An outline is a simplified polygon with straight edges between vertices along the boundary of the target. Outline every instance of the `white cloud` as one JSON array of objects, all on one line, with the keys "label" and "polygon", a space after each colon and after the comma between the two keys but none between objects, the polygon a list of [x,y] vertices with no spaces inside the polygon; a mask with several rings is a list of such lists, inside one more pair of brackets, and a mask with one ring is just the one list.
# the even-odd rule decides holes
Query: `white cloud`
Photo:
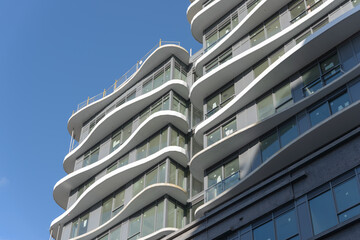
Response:
[{"label": "white cloud", "polygon": [[[5,186],[9,184],[9,180],[5,177],[1,177],[0,180],[0,187],[1,187]],[[1,238],[0,240],[2,240]]]}]

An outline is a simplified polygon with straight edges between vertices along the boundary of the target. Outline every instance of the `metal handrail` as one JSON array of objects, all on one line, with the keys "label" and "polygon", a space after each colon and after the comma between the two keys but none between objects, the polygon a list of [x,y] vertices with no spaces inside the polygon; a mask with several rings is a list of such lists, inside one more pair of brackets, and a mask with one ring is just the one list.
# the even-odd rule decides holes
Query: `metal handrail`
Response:
[{"label": "metal handrail", "polygon": [[176,41],[162,41],[160,38],[160,41],[134,65],[124,74],[112,84],[109,88],[105,89],[100,93],[92,97],[88,97],[87,100],[84,101],[78,104],[76,110],[74,110],[72,114],[74,114],[78,111],[90,104],[99,100],[112,93],[116,91],[116,89],[123,85],[126,82],[138,71],[140,67],[143,63],[155,50],[163,45],[172,44],[179,45],[180,47],[180,42]]}]

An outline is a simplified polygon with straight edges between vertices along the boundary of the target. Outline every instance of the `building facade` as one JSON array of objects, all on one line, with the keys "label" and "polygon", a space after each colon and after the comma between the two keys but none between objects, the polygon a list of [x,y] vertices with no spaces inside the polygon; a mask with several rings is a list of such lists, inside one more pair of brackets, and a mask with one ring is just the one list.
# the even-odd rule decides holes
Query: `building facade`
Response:
[{"label": "building facade", "polygon": [[360,0],[354,0],[207,0],[192,0],[187,11],[187,16],[194,38],[203,44],[203,49],[192,55],[176,43],[161,42],[108,90],[80,104],[68,121],[68,130],[72,137],[69,151],[63,162],[64,169],[68,174],[55,185],[53,193],[55,201],[66,211],[51,223],[49,237],[57,240],[78,239],[99,240],[138,239],[194,239],[259,240],[314,239],[359,239],[360,233],[360,108]]}]

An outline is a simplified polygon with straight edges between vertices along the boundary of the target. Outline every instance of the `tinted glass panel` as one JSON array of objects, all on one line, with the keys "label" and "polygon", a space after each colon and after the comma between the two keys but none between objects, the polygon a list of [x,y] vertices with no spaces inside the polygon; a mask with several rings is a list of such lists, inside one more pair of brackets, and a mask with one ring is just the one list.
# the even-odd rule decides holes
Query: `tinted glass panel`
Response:
[{"label": "tinted glass panel", "polygon": [[118,148],[120,146],[121,140],[121,132],[118,133],[112,137],[111,146],[111,152]]},{"label": "tinted glass panel", "polygon": [[277,15],[276,17],[268,22],[265,26],[266,31],[267,35],[267,39],[268,38],[272,36],[281,31],[280,23],[279,18]]},{"label": "tinted glass panel", "polygon": [[219,37],[221,38],[231,31],[231,25],[229,21],[228,23],[219,30]]},{"label": "tinted glass panel", "polygon": [[328,108],[328,103],[326,102],[312,111],[310,113],[310,118],[312,126],[314,126],[330,116],[329,107]]},{"label": "tinted glass panel", "polygon": [[324,193],[317,197],[309,201],[311,214],[314,233],[317,234],[337,224],[337,218],[334,204],[331,192],[327,191],[328,192]]},{"label": "tinted glass panel", "polygon": [[124,142],[128,139],[132,132],[132,122],[129,123],[123,127],[122,133],[123,137],[122,142]]},{"label": "tinted glass panel", "polygon": [[264,224],[258,227],[253,230],[254,240],[275,240],[274,229],[273,222],[271,221],[269,222]]},{"label": "tinted glass panel", "polygon": [[258,115],[259,120],[261,120],[275,113],[275,110],[273,102],[273,98],[272,93],[257,103]]},{"label": "tinted glass panel", "polygon": [[166,172],[166,163],[164,163],[160,165],[159,168],[159,182],[164,183],[166,182],[166,178],[165,180],[166,174],[165,176]]},{"label": "tinted glass panel", "polygon": [[279,106],[290,99],[291,99],[292,95],[291,94],[290,84],[287,84],[285,85],[279,89],[275,91],[274,95],[275,97],[275,107],[277,107]]},{"label": "tinted glass panel", "polygon": [[232,161],[224,165],[224,178],[226,178],[230,176],[239,171],[239,160],[237,158]]},{"label": "tinted glass panel", "polygon": [[142,93],[144,94],[152,90],[152,80],[149,81],[143,84]]},{"label": "tinted glass panel", "polygon": [[156,216],[156,223],[155,227],[157,231],[158,230],[164,227],[164,201],[163,201],[159,203],[156,210],[157,211]]},{"label": "tinted glass panel", "polygon": [[155,136],[150,140],[149,145],[149,155],[150,155],[158,151],[160,147],[160,135],[157,135]]},{"label": "tinted glass panel", "polygon": [[133,193],[132,195],[133,197],[143,190],[144,186],[144,177],[141,178],[134,183],[133,184]]},{"label": "tinted glass panel", "polygon": [[170,169],[169,178],[169,182],[173,184],[176,184],[176,166],[172,163],[170,163]]},{"label": "tinted glass panel", "polygon": [[121,206],[123,206],[124,202],[124,196],[125,192],[124,190],[120,192],[115,195],[114,200],[114,209],[116,209],[120,207]]},{"label": "tinted glass panel", "polygon": [[348,94],[346,92],[341,95],[330,101],[329,100],[331,111],[333,114],[339,111],[340,111],[348,106],[349,106],[350,102]]},{"label": "tinted glass panel", "polygon": [[266,59],[254,68],[254,76],[255,78],[259,76],[263,71],[265,71],[268,67],[269,66],[268,59]]},{"label": "tinted glass panel", "polygon": [[295,210],[291,210],[281,215],[275,219],[277,238],[279,240],[285,240],[289,239],[297,234],[298,234],[298,230],[296,217]]},{"label": "tinted glass panel", "polygon": [[206,47],[208,47],[215,43],[217,40],[217,33],[216,33],[212,35],[206,40]]},{"label": "tinted glass panel", "polygon": [[175,204],[170,201],[168,201],[167,208],[167,222],[166,226],[169,227],[175,227]]},{"label": "tinted glass panel", "polygon": [[334,192],[338,211],[341,212],[359,203],[360,203],[360,196],[358,184],[355,177],[345,182],[335,187],[334,188]]},{"label": "tinted glass panel", "polygon": [[208,174],[208,187],[209,187],[217,183],[221,182],[222,178],[222,169],[221,167],[217,169]]},{"label": "tinted glass panel", "polygon": [[147,153],[146,151],[147,149],[147,143],[144,143],[144,144],[137,148],[136,155],[137,153],[137,160],[141,159],[146,157]]},{"label": "tinted glass panel", "polygon": [[160,86],[161,85],[162,85],[164,77],[164,72],[161,73],[161,74],[155,77],[154,82],[154,88],[156,88]]},{"label": "tinted glass panel", "polygon": [[223,126],[223,137],[229,136],[230,135],[236,131],[236,119],[233,120],[227,124]]},{"label": "tinted glass panel", "polygon": [[184,214],[184,210],[178,206],[177,205],[176,212],[176,228],[180,229],[181,228],[183,227],[183,220]]},{"label": "tinted glass panel", "polygon": [[129,223],[129,232],[128,236],[130,237],[140,232],[140,228],[141,216],[137,216],[139,217],[132,218]]},{"label": "tinted glass panel", "polygon": [[280,149],[277,133],[278,132],[276,132],[262,140],[261,143],[262,160],[265,161],[274,154]]},{"label": "tinted glass panel", "polygon": [[144,236],[145,236],[153,232],[154,232],[155,222],[155,207],[153,207],[148,210],[144,212],[143,216],[141,232],[142,232],[141,235]]},{"label": "tinted glass panel", "polygon": [[120,238],[120,234],[121,228],[119,227],[110,233],[110,237],[109,240],[121,240]]},{"label": "tinted glass panel", "polygon": [[302,79],[304,83],[304,85],[306,85],[312,82],[320,77],[320,73],[318,65],[315,65],[308,70],[302,74]]},{"label": "tinted glass panel", "polygon": [[89,214],[86,214],[86,215],[80,218],[79,223],[79,231],[78,235],[81,235],[87,232],[88,222],[89,218]]},{"label": "tinted glass panel", "polygon": [[291,120],[287,123],[279,127],[279,135],[281,147],[284,147],[298,136],[298,130],[297,126],[296,121],[294,118],[293,120]]},{"label": "tinted glass panel", "polygon": [[157,168],[155,169],[150,172],[146,174],[145,181],[145,185],[146,187],[153,184],[157,183],[157,178],[158,170]]},{"label": "tinted glass panel", "polygon": [[207,145],[209,146],[218,141],[221,139],[220,128],[218,128],[207,136]]},{"label": "tinted glass panel", "polygon": [[209,112],[214,109],[218,107],[220,103],[220,99],[219,95],[216,95],[216,96],[210,99],[207,103],[207,111]]},{"label": "tinted glass panel", "polygon": [[223,103],[230,98],[235,94],[234,85],[232,85],[221,93],[221,102]]},{"label": "tinted glass panel", "polygon": [[112,204],[112,200],[114,199],[110,198],[109,199],[105,201],[102,205],[102,211],[101,220],[101,224],[105,223],[107,221],[111,218]]},{"label": "tinted glass panel", "polygon": [[256,30],[255,32],[251,34],[250,38],[251,44],[251,46],[254,46],[260,43],[265,40],[265,33],[262,25],[260,28],[261,29]]}]

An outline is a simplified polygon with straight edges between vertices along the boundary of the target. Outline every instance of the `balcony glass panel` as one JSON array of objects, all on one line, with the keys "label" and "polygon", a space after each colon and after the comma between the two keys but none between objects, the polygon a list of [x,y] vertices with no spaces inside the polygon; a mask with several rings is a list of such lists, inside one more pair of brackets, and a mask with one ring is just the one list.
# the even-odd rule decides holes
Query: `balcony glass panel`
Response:
[{"label": "balcony glass panel", "polygon": [[122,227],[119,227],[117,228],[113,231],[110,233],[110,237],[109,240],[121,240],[120,236],[121,228]]},{"label": "balcony glass panel", "polygon": [[311,125],[314,126],[321,122],[330,116],[330,113],[327,101],[326,103],[324,103],[315,109],[310,112],[310,117]]},{"label": "balcony glass panel", "polygon": [[290,85],[289,83],[283,86],[279,89],[274,92],[275,107],[277,108],[279,106],[290,100],[292,97]]},{"label": "balcony glass panel", "polygon": [[142,94],[148,93],[149,92],[153,89],[152,84],[152,80],[149,80],[149,81],[143,84],[142,90]]},{"label": "balcony glass panel", "polygon": [[175,204],[170,201],[168,201],[167,208],[167,222],[166,226],[169,227],[173,227],[174,229],[175,225]]},{"label": "balcony glass panel", "polygon": [[212,98],[207,102],[207,106],[208,116],[216,112],[219,106],[220,102],[220,97],[221,96],[217,95],[216,96]]},{"label": "balcony glass panel", "polygon": [[150,155],[156,152],[160,149],[160,135],[157,135],[153,137],[149,142],[149,155]]},{"label": "balcony glass panel", "polygon": [[178,169],[178,181],[177,185],[183,188],[184,190],[185,188],[185,174],[183,170],[179,168]]},{"label": "balcony glass panel", "polygon": [[262,26],[254,32],[250,34],[250,42],[252,47],[255,46],[265,40],[265,32],[263,26]]},{"label": "balcony glass panel", "polygon": [[360,4],[360,0],[352,0],[352,2],[354,6],[354,7]]},{"label": "balcony glass panel", "polygon": [[299,37],[295,40],[296,44],[300,43],[301,42],[307,38],[307,37],[311,35],[311,31],[310,30],[306,32]]},{"label": "balcony glass panel", "polygon": [[313,228],[314,230],[314,234],[317,234],[334,226],[337,224],[337,217],[335,209],[335,207],[332,195],[330,191],[328,191],[324,193],[309,201],[311,215]]},{"label": "balcony glass panel", "polygon": [[138,160],[146,157],[147,155],[147,143],[144,143],[144,144],[138,147],[136,151],[136,159]]},{"label": "balcony glass panel", "polygon": [[130,122],[124,126],[122,132],[123,137],[122,138],[122,143],[124,143],[130,136],[132,132],[132,122]]},{"label": "balcony glass panel", "polygon": [[223,180],[223,186],[224,184],[223,189],[224,191],[230,188],[235,185],[235,184],[239,182],[240,178],[239,180],[239,172],[236,172],[234,173]]},{"label": "balcony glass panel", "polygon": [[293,140],[298,136],[298,128],[296,123],[296,119],[292,119],[283,125],[279,127],[278,132],[279,130],[279,135],[281,147],[283,147],[290,143]]},{"label": "balcony glass panel", "polygon": [[258,77],[261,73],[267,69],[269,65],[268,60],[269,59],[266,59],[264,60],[259,64],[255,67],[253,71],[254,71],[254,78]]},{"label": "balcony glass panel", "polygon": [[117,149],[120,145],[121,141],[121,131],[120,131],[112,137],[111,144],[111,152],[112,152]]},{"label": "balcony glass panel", "polygon": [[304,0],[300,0],[293,2],[289,7],[289,9],[292,21],[295,21],[299,19],[305,15],[306,15],[306,11],[305,13],[306,8]]},{"label": "balcony glass panel", "polygon": [[144,186],[144,177],[141,177],[141,178],[137,180],[137,181],[133,183],[133,192],[132,196],[134,197],[135,196],[140,192],[143,190]]},{"label": "balcony glass panel", "polygon": [[155,206],[145,211],[143,214],[142,224],[141,233],[142,236],[145,236],[154,232],[155,224]]},{"label": "balcony glass panel", "polygon": [[302,74],[302,78],[304,85],[307,85],[316,80],[320,78],[320,73],[318,65],[317,64],[315,65]]},{"label": "balcony glass panel", "polygon": [[274,17],[276,18],[270,20],[265,26],[267,37],[268,38],[269,38],[277,33],[281,31],[280,21],[279,20],[279,16]]},{"label": "balcony glass panel", "polygon": [[357,206],[350,209],[340,214],[339,213],[339,218],[340,222],[343,222],[351,218],[360,214],[360,205],[357,205]]},{"label": "balcony glass panel", "polygon": [[155,231],[156,231],[164,227],[164,201],[160,202],[157,206],[156,213],[156,218]]},{"label": "balcony glass panel", "polygon": [[275,110],[273,102],[273,98],[272,94],[270,94],[257,103],[258,116],[259,120],[261,120],[275,113]]},{"label": "balcony glass panel", "polygon": [[169,183],[176,184],[176,166],[172,163],[170,163],[170,168],[169,179]]},{"label": "balcony glass panel", "polygon": [[350,105],[350,100],[347,92],[346,92],[342,94],[334,99],[333,99],[329,101],[331,110],[332,115],[333,114],[344,109],[345,108]]},{"label": "balcony glass panel", "polygon": [[162,85],[163,84],[164,76],[164,72],[162,72],[162,73],[155,77],[153,87],[154,89]]},{"label": "balcony glass panel", "polygon": [[161,142],[160,144],[161,148],[163,148],[167,146],[168,129],[164,130],[163,130],[160,135]]},{"label": "balcony glass panel", "polygon": [[112,197],[110,198],[104,202],[103,201],[102,208],[101,220],[100,224],[102,224],[108,221],[109,219],[110,221],[112,209],[112,201],[113,201]]},{"label": "balcony glass panel", "polygon": [[270,62],[271,64],[275,62],[277,60],[283,55],[284,55],[285,52],[284,47],[281,47],[281,48],[269,56]]},{"label": "balcony glass panel", "polygon": [[[141,216],[137,216],[137,217],[132,218],[129,223],[129,231],[128,236],[132,237],[136,236],[140,234],[141,218]],[[136,238],[131,238],[134,239],[138,239]]]},{"label": "balcony glass panel", "polygon": [[176,228],[180,229],[181,228],[182,228],[184,224],[183,223],[184,214],[184,210],[178,206],[176,209]]},{"label": "balcony glass panel", "polygon": [[145,187],[149,186],[153,184],[157,183],[158,170],[156,167],[155,169],[146,174],[145,181]]},{"label": "balcony glass panel", "polygon": [[225,106],[229,99],[233,97],[235,93],[235,89],[233,84],[232,86],[231,86],[225,90],[221,92],[221,105],[222,107]]},{"label": "balcony glass panel", "polygon": [[147,109],[147,110],[142,113],[141,112],[140,119],[140,123],[144,122],[150,115],[150,109]]},{"label": "balcony glass panel", "polygon": [[320,61],[320,65],[322,73],[325,73],[329,71],[333,68],[340,64],[338,57],[336,53],[333,54],[333,55],[329,57],[325,60],[321,62]]},{"label": "balcony glass panel", "polygon": [[209,146],[213,144],[221,139],[221,132],[219,127],[218,129],[217,129],[211,133],[209,135],[208,133],[207,140],[207,145]]},{"label": "balcony glass panel", "polygon": [[121,191],[115,195],[114,200],[114,211],[118,209],[119,208],[124,205],[124,199],[125,191],[123,190]]},{"label": "balcony glass panel", "polygon": [[219,30],[219,38],[221,38],[225,36],[225,35],[231,31],[231,25],[229,21],[228,23]]},{"label": "balcony glass panel", "polygon": [[222,169],[221,167],[217,169],[208,174],[208,187],[209,187],[222,181]]},{"label": "balcony glass panel", "polygon": [[324,26],[329,23],[329,21],[327,17],[326,19],[325,19],[321,22],[312,28],[313,32],[314,33],[320,29]]},{"label": "balcony glass panel", "polygon": [[223,137],[229,136],[230,135],[237,131],[236,123],[236,119],[233,120],[227,124],[222,127],[223,135]]},{"label": "balcony glass panel", "polygon": [[267,137],[261,141],[261,148],[262,156],[262,160],[265,161],[278,151],[280,148],[277,132],[275,132]]},{"label": "balcony glass panel", "polygon": [[224,177],[226,178],[230,176],[239,171],[239,162],[238,158],[237,158],[232,161],[224,165]]},{"label": "balcony glass panel", "polygon": [[162,183],[166,182],[166,163],[164,163],[160,165],[159,168],[159,182],[164,182]]},{"label": "balcony glass panel", "polygon": [[84,216],[80,218],[79,223],[79,230],[78,235],[81,235],[87,232],[89,218],[89,214],[88,214],[84,215]]},{"label": "balcony glass panel", "polygon": [[215,32],[215,33],[208,38],[207,37],[206,44],[206,48],[210,47],[212,45],[216,42],[218,38],[217,36],[217,32]]}]

